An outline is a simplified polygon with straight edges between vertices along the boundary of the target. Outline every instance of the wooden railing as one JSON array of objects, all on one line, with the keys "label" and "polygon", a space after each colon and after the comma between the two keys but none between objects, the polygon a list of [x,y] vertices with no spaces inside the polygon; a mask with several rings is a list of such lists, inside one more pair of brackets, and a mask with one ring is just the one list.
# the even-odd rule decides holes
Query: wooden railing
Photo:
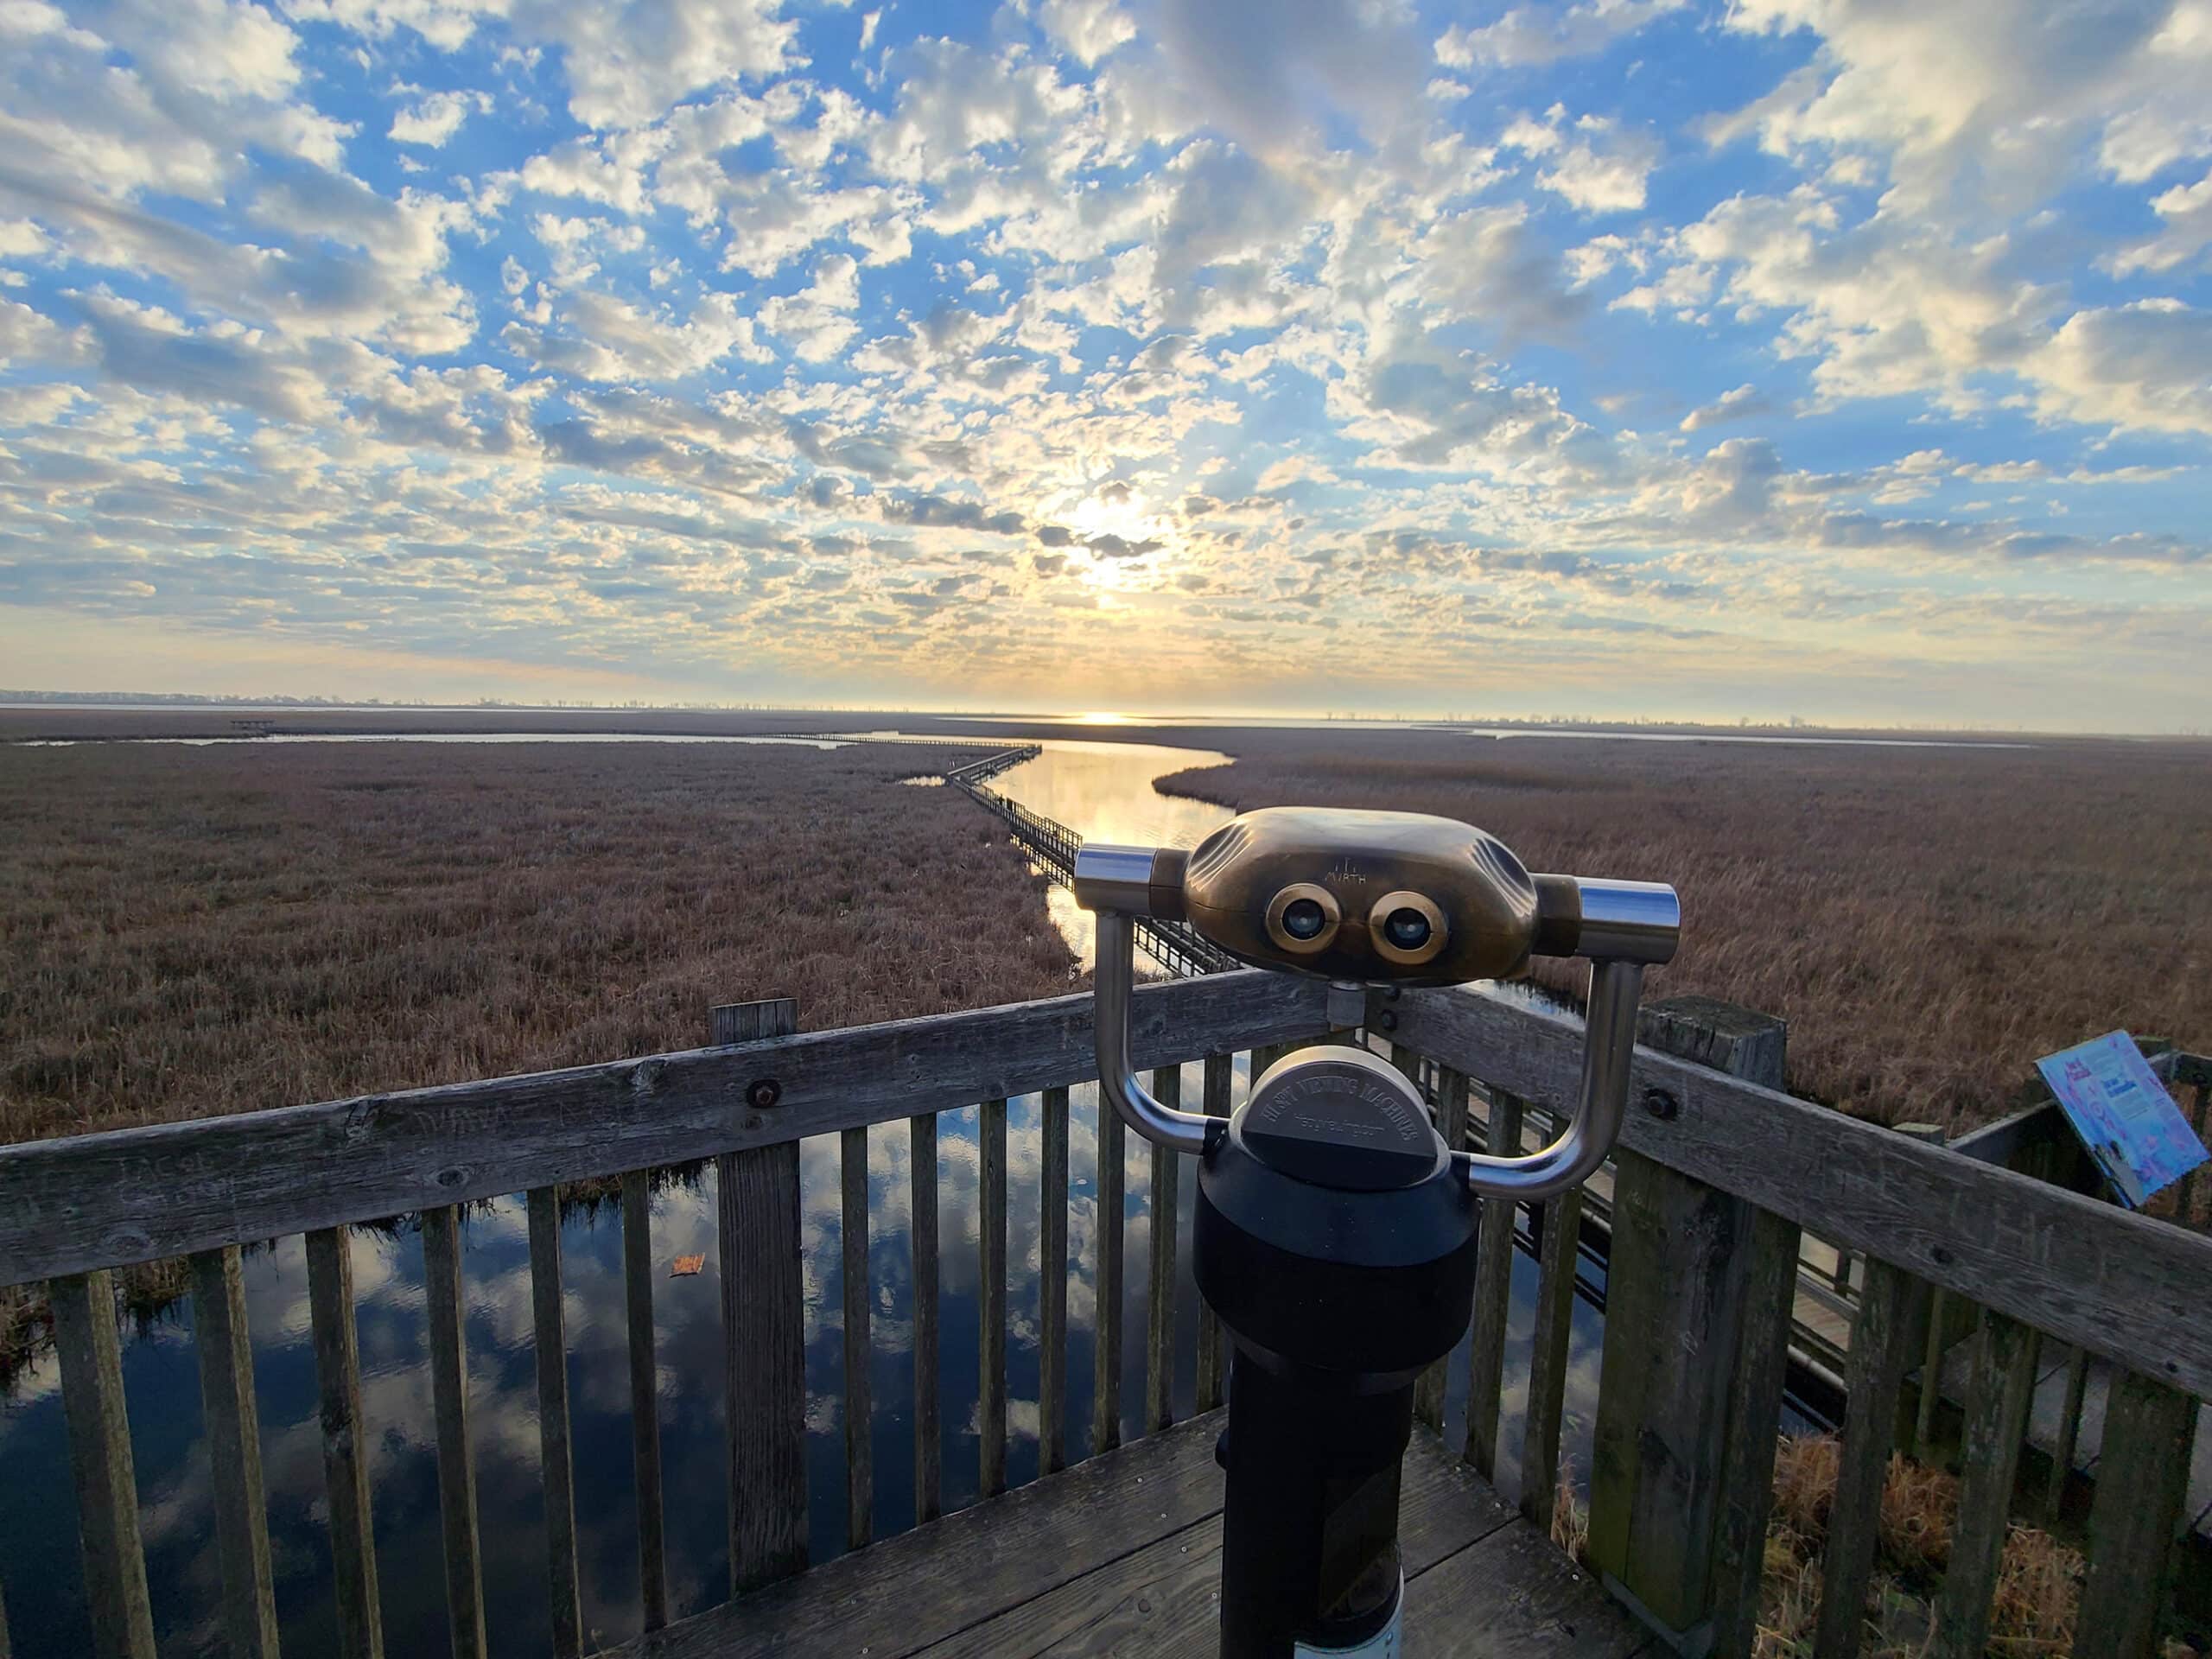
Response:
[{"label": "wooden railing", "polygon": [[[2107,1407],[2074,1652],[2079,1659],[2150,1656],[2180,1534],[2197,1402],[2212,1391],[2212,1240],[2009,1167],[1844,1116],[1778,1091],[1781,1055],[1646,1009],[1626,1127],[1611,1172],[1612,1224],[1588,1516],[1588,1554],[1612,1589],[1685,1649],[1748,1654],[1757,1613],[1787,1350],[1803,1232],[1859,1259],[1862,1273],[1846,1359],[1847,1405],[1839,1479],[1827,1526],[1815,1659],[1851,1659],[1862,1641],[1884,1480],[1898,1434],[1905,1379],[1926,1356],[1933,1295],[1982,1313],[1961,1430],[1960,1516],[1936,1606],[1936,1654],[1980,1656],[2021,1463],[2038,1343],[2051,1338],[2122,1368]],[[1427,991],[1371,1001],[1369,1019],[1412,1068],[1424,1057],[1440,1065],[1440,1126],[1513,1151],[1527,1105],[1571,1103],[1580,1062],[1580,1021],[1491,996]],[[1550,1199],[1536,1230],[1543,1241],[1522,1467],[1522,1508],[1548,1523],[1554,1503],[1580,1192]],[[1472,1335],[1466,1456],[1486,1473],[1495,1465],[1506,1251],[1490,1247],[1481,1264]],[[1510,1234],[1514,1217],[1503,1206],[1482,1218],[1485,1247]],[[2202,1085],[2204,1062],[2182,1056],[2165,1067],[2177,1082]],[[1431,1383],[1421,1401],[1433,1424],[1441,1390]],[[2053,1478],[2064,1480],[2071,1452],[2053,1459]]]},{"label": "wooden railing", "polygon": [[[382,1653],[347,1225],[404,1214],[421,1217],[448,1621],[456,1655],[483,1653],[486,1607],[469,1442],[457,1205],[526,1192],[553,1651],[583,1652],[563,1317],[559,1185],[620,1176],[643,1620],[649,1631],[670,1619],[656,1397],[648,1172],[710,1157],[716,1161],[733,1594],[802,1570],[808,1556],[798,1141],[841,1136],[847,1543],[874,1536],[865,1131],[906,1119],[912,1144],[914,1488],[919,1520],[943,1508],[938,1326],[938,1115],[980,1103],[981,1494],[1007,1484],[1007,1101],[1040,1098],[1040,1230],[1039,1469],[1046,1473],[1122,1438],[1124,1131],[1109,1113],[1098,1123],[1093,1412],[1087,1435],[1066,1423],[1070,1090],[1095,1076],[1089,997],[805,1034],[788,1001],[715,1010],[710,1047],[594,1066],[0,1148],[0,1285],[45,1280],[53,1310],[97,1652],[143,1659],[154,1640],[109,1268],[180,1256],[189,1261],[226,1636],[234,1654],[276,1652],[275,1604],[238,1247],[303,1232],[340,1651]],[[2178,1521],[2196,1400],[2212,1391],[2212,1240],[2003,1166],[1849,1119],[1778,1091],[1780,1050],[1758,1025],[1680,1016],[1648,1009],[1626,1129],[1609,1176],[1612,1233],[1589,1504],[1589,1554],[1614,1590],[1685,1645],[1749,1652],[1802,1232],[1863,1263],[1849,1346],[1841,1474],[1827,1534],[1820,1659],[1855,1653],[1905,1376],[1923,1357],[1931,1292],[1986,1311],[1966,1415],[1962,1514],[1940,1602],[1939,1651],[1978,1655],[2021,1454],[2028,1370],[2043,1335],[2125,1367],[2108,1405],[2077,1655],[2145,1655]],[[1517,1150],[1532,1116],[1567,1108],[1580,1066],[1580,1021],[1495,995],[1427,991],[1370,1000],[1365,1029],[1433,1083],[1440,1128],[1456,1142]],[[1202,1062],[1203,1109],[1229,1111],[1236,1054],[1250,1051],[1252,1071],[1328,1029],[1324,986],[1243,971],[1138,989],[1133,1052],[1162,1096],[1179,1095],[1185,1063]],[[1580,1192],[1539,1206],[1540,1271],[1520,1469],[1521,1507],[1547,1523],[1557,1498]],[[1464,1451],[1485,1476],[1499,1471],[1514,1206],[1484,1213]],[[1154,1152],[1142,1431],[1172,1421],[1178,1157]],[[1222,1400],[1227,1344],[1201,1313],[1195,1402]],[[1442,1427],[1445,1369],[1421,1380],[1419,1415]]]},{"label": "wooden railing", "polygon": [[[789,1001],[715,1009],[711,1047],[569,1070],[0,1147],[0,1287],[44,1280],[52,1306],[97,1654],[147,1659],[156,1651],[110,1269],[181,1256],[189,1261],[221,1580],[220,1624],[232,1653],[263,1659],[277,1652],[277,1624],[239,1247],[303,1232],[340,1651],[353,1659],[384,1653],[347,1226],[406,1214],[420,1217],[448,1621],[456,1656],[484,1654],[486,1616],[466,1383],[458,1206],[525,1192],[553,1652],[584,1652],[563,1307],[559,1186],[590,1178],[620,1177],[643,1622],[649,1632],[670,1619],[655,1365],[649,1177],[655,1169],[712,1157],[716,1166],[733,1594],[802,1570],[808,1560],[798,1142],[832,1132],[841,1138],[847,1541],[857,1548],[874,1535],[866,1130],[905,1119],[912,1137],[915,1488],[919,1520],[942,1507],[938,1362],[938,1114],[982,1103],[981,1492],[1002,1491],[1007,1481],[1007,1100],[1039,1095],[1043,1135],[1040,1467],[1069,1460],[1065,1417],[1070,1089],[1095,1078],[1090,999],[1087,995],[831,1032],[799,1034]],[[1204,1109],[1228,1115],[1234,1055],[1317,1039],[1327,1031],[1323,986],[1249,971],[1138,988],[1133,1003],[1133,1053],[1161,1092],[1178,1092],[1183,1063],[1204,1062]],[[1109,1112],[1099,1129],[1096,1408],[1083,1457],[1121,1440],[1123,1127]],[[1144,1429],[1170,1421],[1177,1160],[1154,1154]],[[1198,1400],[1219,1404],[1226,1347],[1209,1318],[1200,1322]]]}]

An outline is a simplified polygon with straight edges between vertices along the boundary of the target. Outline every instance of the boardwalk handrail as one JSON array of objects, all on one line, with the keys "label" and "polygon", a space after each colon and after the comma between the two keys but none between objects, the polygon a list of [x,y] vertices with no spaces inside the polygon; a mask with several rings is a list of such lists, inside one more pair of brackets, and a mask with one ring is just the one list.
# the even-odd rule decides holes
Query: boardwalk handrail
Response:
[{"label": "boardwalk handrail", "polygon": [[[777,1143],[1088,1081],[1096,1074],[1088,993],[1021,1004],[655,1055],[605,1064],[0,1147],[0,1286],[134,1263]],[[1318,1034],[1326,1029],[1325,987],[1255,970],[1141,988],[1133,1008],[1137,1064],[1148,1066]],[[747,1088],[769,1078],[778,1085],[772,1106],[751,1104]]]},{"label": "boardwalk handrail", "polygon": [[[1947,1288],[2196,1395],[2212,1395],[2212,1238],[1954,1154],[1769,1088],[1639,1047],[1631,1098],[1661,1097],[1664,1111],[1631,1110],[1620,1140],[1623,1146]],[[1582,1033],[1579,1019],[1478,992],[1416,991],[1393,1005],[1397,1039],[1523,1098],[1556,1109],[1573,1100]]]}]

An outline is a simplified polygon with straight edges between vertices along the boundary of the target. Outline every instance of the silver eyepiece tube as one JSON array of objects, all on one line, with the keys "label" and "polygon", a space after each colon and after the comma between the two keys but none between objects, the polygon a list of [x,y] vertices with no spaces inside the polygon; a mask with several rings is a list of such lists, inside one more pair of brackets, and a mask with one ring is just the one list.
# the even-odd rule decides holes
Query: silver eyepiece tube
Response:
[{"label": "silver eyepiece tube", "polygon": [[1130,1061],[1130,1009],[1134,976],[1134,927],[1130,915],[1122,910],[1104,908],[1096,911],[1094,1004],[1100,1091],[1123,1122],[1150,1142],[1179,1152],[1202,1155],[1226,1130],[1222,1121],[1169,1108],[1152,1096],[1139,1081]]},{"label": "silver eyepiece tube", "polygon": [[1594,961],[1618,960],[1648,965],[1664,965],[1675,955],[1681,928],[1681,908],[1675,889],[1665,884],[1573,877],[1580,902],[1580,933],[1573,953]]},{"label": "silver eyepiece tube", "polygon": [[1071,885],[1079,906],[1097,912],[1117,911],[1134,915],[1151,915],[1150,883],[1159,849],[1150,847],[1117,846],[1086,842],[1077,849]]},{"label": "silver eyepiece tube", "polygon": [[1582,1183],[1603,1164],[1617,1141],[1624,1116],[1632,1065],[1637,1016],[1643,967],[1639,962],[1616,959],[1592,963],[1579,1094],[1574,1114],[1565,1133],[1541,1151],[1517,1158],[1455,1152],[1453,1163],[1471,1187],[1478,1192],[1524,1201],[1541,1200]]}]

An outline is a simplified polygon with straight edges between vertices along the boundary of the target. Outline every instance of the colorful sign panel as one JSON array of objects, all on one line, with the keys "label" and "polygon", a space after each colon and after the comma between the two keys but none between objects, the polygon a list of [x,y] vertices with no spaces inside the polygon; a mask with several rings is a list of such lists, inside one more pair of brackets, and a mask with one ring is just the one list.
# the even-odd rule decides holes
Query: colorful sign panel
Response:
[{"label": "colorful sign panel", "polygon": [[2127,1205],[2139,1209],[2151,1196],[2208,1160],[2208,1153],[2128,1033],[2117,1031],[2037,1061],[2038,1068],[2084,1143]]}]

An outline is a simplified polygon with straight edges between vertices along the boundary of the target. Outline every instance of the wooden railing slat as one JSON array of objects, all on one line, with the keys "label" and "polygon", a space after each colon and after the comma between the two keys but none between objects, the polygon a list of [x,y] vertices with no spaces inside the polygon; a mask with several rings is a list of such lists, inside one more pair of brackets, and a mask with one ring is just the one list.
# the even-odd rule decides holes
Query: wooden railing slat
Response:
[{"label": "wooden railing slat", "polygon": [[807,1562],[807,1496],[804,1464],[805,1405],[800,1178],[798,1144],[786,1143],[723,1156],[717,1160],[730,1473],[728,1486],[731,1520],[733,1593],[741,1593],[803,1569]]},{"label": "wooden railing slat", "polygon": [[2012,1500],[2033,1399],[2038,1340],[2034,1330],[2002,1314],[1990,1313],[1976,1341],[1962,1438],[1962,1478],[1950,1555],[1938,1604],[1934,1652],[1941,1659],[1982,1659],[1987,1644],[1992,1601],[2009,1525]]},{"label": "wooden railing slat", "polygon": [[[1217,1408],[1224,1399],[1228,1345],[1219,1316],[1201,1296],[1198,1313],[1195,1408],[1201,1414]],[[1234,1075],[1234,1057],[1226,1053],[1210,1055],[1205,1059],[1202,1110],[1207,1116],[1225,1119],[1231,1115]]]},{"label": "wooden railing slat", "polygon": [[1040,1103],[1042,1148],[1040,1190],[1039,1470],[1051,1474],[1065,1465],[1065,1448],[1067,1220],[1068,1217],[1069,1096],[1065,1086],[1045,1090]]},{"label": "wooden railing slat", "polygon": [[422,1232],[427,1322],[448,1623],[454,1659],[482,1659],[487,1649],[476,1486],[469,1433],[461,1248],[458,1210],[442,1205],[422,1214]]},{"label": "wooden railing slat", "polygon": [[654,1268],[651,1230],[651,1172],[640,1169],[624,1173],[621,1183],[624,1279],[635,1491],[638,1515],[642,1628],[648,1632],[664,1627],[669,1618],[665,1560],[664,1484],[658,1406],[658,1370],[654,1300]]},{"label": "wooden railing slat", "polygon": [[[808,1558],[801,1185],[798,1141],[793,1137],[717,1155],[717,1229],[723,1325],[732,1591],[737,1595],[804,1568]],[[798,1015],[794,1000],[719,1006],[710,1010],[710,1035],[718,1046],[793,1036]],[[787,1084],[775,1104],[755,1113],[790,1127]],[[768,1063],[766,1050],[752,1050],[740,1064],[749,1072]],[[849,1118],[835,1127],[857,1127]]]},{"label": "wooden railing slat", "polygon": [[583,1642],[574,1501],[574,1487],[557,1187],[531,1188],[527,1196],[528,1226],[542,1480],[547,1535],[548,1580],[553,1646],[556,1659],[579,1659]]},{"label": "wooden railing slat", "polygon": [[1911,1276],[1892,1263],[1869,1256],[1847,1363],[1847,1410],[1838,1478],[1827,1537],[1821,1610],[1815,1638],[1814,1659],[1856,1659],[1865,1625],[1865,1608],[1874,1564],[1880,1499],[1892,1450],[1895,1420],[1901,1395],[1914,1303],[1922,1288]]},{"label": "wooden railing slat", "polygon": [[315,1357],[340,1654],[344,1659],[382,1659],[383,1640],[372,1518],[368,1452],[365,1446],[349,1243],[343,1228],[308,1232],[305,1241],[313,1344]]},{"label": "wooden railing slat", "polygon": [[1091,1449],[1095,1456],[1121,1444],[1121,1384],[1122,1349],[1124,1125],[1101,1093],[1097,1103],[1094,1282],[1095,1290],[1094,1379]]},{"label": "wooden railing slat", "polygon": [[1788,1370],[1802,1237],[1798,1226],[1769,1211],[1754,1211],[1738,1350],[1730,1377],[1726,1440],[1719,1480],[1719,1508],[1713,1549],[1715,1653],[1726,1659],[1750,1659],[1756,1640],[1780,1420]]},{"label": "wooden railing slat", "polygon": [[913,1421],[917,1522],[936,1519],[942,1509],[942,1458],[939,1396],[939,1300],[938,1137],[936,1118],[931,1116],[910,1119],[910,1251],[913,1287]]},{"label": "wooden railing slat", "polygon": [[[739,1052],[721,1046],[559,1071],[0,1147],[0,1286],[171,1256],[638,1168],[660,1166],[1086,1080],[1095,1071],[1091,997],[1082,995],[998,1008],[779,1038],[765,1034]],[[1255,1040],[1326,1027],[1323,982],[1252,970],[1138,987],[1132,998],[1132,1056],[1138,1065],[1156,1065]],[[772,1106],[747,1099],[754,1082],[776,1084]]]},{"label": "wooden railing slat", "polygon": [[[189,1260],[194,1327],[222,1583],[222,1624],[232,1659],[274,1659],[279,1650],[266,1517],[266,1500],[241,1261],[235,1246],[197,1255]],[[4,1659],[4,1637],[0,1637],[0,1659]]]},{"label": "wooden railing slat", "polygon": [[155,1648],[111,1274],[102,1271],[58,1278],[48,1286],[77,1497],[86,1598],[90,1606],[95,1653],[102,1659],[153,1659]]},{"label": "wooden railing slat", "polygon": [[0,1593],[0,1659],[12,1659],[12,1649],[5,1604],[4,1593]]},{"label": "wooden railing slat", "polygon": [[840,1151],[843,1420],[847,1475],[847,1548],[863,1548],[874,1536],[872,1348],[868,1130],[857,1128],[840,1132]]},{"label": "wooden railing slat", "polygon": [[[1495,1481],[1507,1325],[1510,1307],[1516,1205],[1507,1199],[1484,1198],[1479,1216],[1465,1456],[1485,1481]],[[1494,1155],[1513,1155],[1520,1150],[1524,1106],[1519,1096],[1492,1089],[1484,1149]]]},{"label": "wooden railing slat", "polygon": [[2089,1528],[2088,1574],[2078,1607],[2074,1659],[2145,1659],[2156,1651],[2155,1637],[2165,1616],[2190,1473],[2196,1402],[2188,1395],[2134,1372],[2114,1377],[2107,1405]]},{"label": "wooden railing slat", "polygon": [[[1437,1096],[1437,1127],[1448,1148],[1456,1151],[1465,1147],[1469,1082],[1465,1074],[1447,1067],[1438,1070]],[[1431,1364],[1417,1381],[1414,1404],[1415,1420],[1440,1433],[1450,1362],[1448,1354]]]},{"label": "wooden railing slat", "polygon": [[2043,1511],[2046,1525],[2055,1524],[2059,1517],[2067,1486],[2072,1474],[2087,1390],[2088,1353],[2077,1345],[2069,1351],[2060,1414],[2050,1461],[2050,1472],[2043,1498]]},{"label": "wooden railing slat", "polygon": [[983,1102],[980,1115],[981,1156],[980,1204],[980,1491],[987,1497],[1006,1491],[1007,1418],[1007,1103],[1001,1098]]},{"label": "wooden railing slat", "polygon": [[[1147,1325],[1145,1428],[1148,1433],[1170,1427],[1173,1421],[1173,1345],[1176,1304],[1176,1264],[1180,1154],[1155,1143],[1151,1147],[1147,1261]],[[1153,1094],[1165,1104],[1179,1109],[1181,1099],[1181,1067],[1166,1065],[1152,1073]]]},{"label": "wooden railing slat", "polygon": [[[1840,1246],[1888,1261],[1911,1274],[2201,1397],[2212,1395],[2212,1302],[2201,1289],[2212,1277],[2212,1237],[1931,1146],[1726,1074],[1639,1048],[1631,1077],[1631,1099],[1663,1098],[1667,1111],[1629,1111],[1620,1144],[1815,1230]],[[1510,1006],[1490,994],[1418,990],[1394,1004],[1405,1039],[1447,1063],[1473,1066],[1483,1077],[1550,1104],[1572,1103],[1580,1071],[1581,1021],[1548,1010]]]},{"label": "wooden railing slat", "polygon": [[1567,1380],[1583,1192],[1578,1185],[1555,1196],[1542,1205],[1540,1269],[1522,1465],[1521,1510],[1537,1526],[1549,1529],[1555,1507],[1566,1387]]}]

